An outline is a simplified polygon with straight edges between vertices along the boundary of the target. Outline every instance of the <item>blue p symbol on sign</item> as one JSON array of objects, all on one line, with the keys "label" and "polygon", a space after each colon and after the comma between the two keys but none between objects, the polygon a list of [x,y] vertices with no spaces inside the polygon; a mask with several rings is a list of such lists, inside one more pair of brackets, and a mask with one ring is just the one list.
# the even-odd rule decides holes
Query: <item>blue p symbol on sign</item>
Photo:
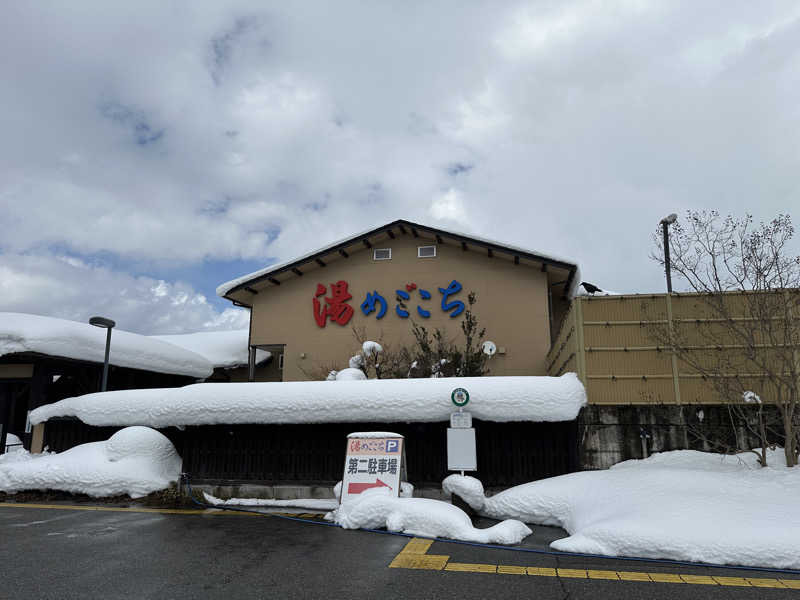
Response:
[{"label": "blue p symbol on sign", "polygon": [[395,453],[399,451],[399,441],[397,440],[387,440],[386,445],[386,449],[387,453]]}]

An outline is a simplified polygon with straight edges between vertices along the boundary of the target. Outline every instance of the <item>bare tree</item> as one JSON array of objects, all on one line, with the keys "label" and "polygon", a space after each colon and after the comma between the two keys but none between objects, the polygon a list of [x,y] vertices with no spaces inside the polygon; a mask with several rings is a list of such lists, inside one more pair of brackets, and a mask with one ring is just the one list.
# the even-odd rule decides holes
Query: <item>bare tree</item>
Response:
[{"label": "bare tree", "polygon": [[[744,422],[761,442],[760,463],[766,467],[768,445],[783,443],[787,465],[794,466],[798,464],[798,434],[800,430],[800,289],[800,257],[791,254],[790,245],[794,231],[789,215],[779,215],[770,222],[754,225],[752,217],[721,217],[718,212],[688,211],[685,219],[673,225],[670,240],[671,268],[694,294],[690,310],[652,326],[652,335],[665,347],[670,347],[680,361],[711,384],[723,403]],[[658,250],[651,257],[664,266],[663,239],[657,233],[654,240]]]}]

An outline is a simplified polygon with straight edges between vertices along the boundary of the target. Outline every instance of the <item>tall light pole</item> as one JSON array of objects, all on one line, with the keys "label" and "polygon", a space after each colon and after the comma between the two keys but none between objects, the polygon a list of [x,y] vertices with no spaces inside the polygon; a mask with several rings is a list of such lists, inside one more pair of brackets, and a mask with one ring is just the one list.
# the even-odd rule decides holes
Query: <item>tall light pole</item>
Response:
[{"label": "tall light pole", "polygon": [[667,286],[667,290],[670,295],[672,293],[671,270],[669,247],[669,235],[668,226],[676,222],[677,218],[677,214],[673,213],[660,220],[660,225],[662,226],[663,236],[663,241],[665,261],[665,269]]},{"label": "tall light pole", "polygon": [[109,361],[110,345],[112,329],[115,325],[115,321],[103,317],[95,316],[90,318],[89,323],[94,326],[107,329],[104,364],[101,387],[101,392],[105,392],[107,388],[107,382]]}]

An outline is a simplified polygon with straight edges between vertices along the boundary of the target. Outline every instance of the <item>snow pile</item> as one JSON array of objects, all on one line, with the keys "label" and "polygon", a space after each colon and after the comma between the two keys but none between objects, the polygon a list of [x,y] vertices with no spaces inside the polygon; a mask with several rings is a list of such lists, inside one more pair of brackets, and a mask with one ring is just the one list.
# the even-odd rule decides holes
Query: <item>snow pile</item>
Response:
[{"label": "snow pile", "polygon": [[182,461],[171,442],[162,434],[146,427],[128,427],[117,432],[106,441],[83,444],[58,454],[39,455],[30,460],[7,463],[0,461],[0,491],[13,493],[24,490],[40,489],[59,490],[99,497],[127,494],[135,498],[166,488],[180,476]]},{"label": "snow pile", "polygon": [[[153,339],[161,340],[197,354],[204,357],[216,368],[231,368],[248,365],[249,330],[245,329],[228,331],[200,332],[186,334],[149,336]],[[256,350],[256,363],[260,364],[270,358],[271,353],[264,350]]]},{"label": "snow pile", "polygon": [[206,503],[216,506],[247,506],[276,508],[281,507],[289,507],[310,510],[331,511],[338,507],[338,500],[334,499],[295,499],[289,500],[246,498],[234,498],[223,500],[205,492],[203,493]]},{"label": "snow pile", "polygon": [[[0,356],[24,352],[32,352],[86,361],[104,363],[106,330],[87,324],[61,319],[21,313],[0,312]],[[121,330],[114,328],[112,334],[109,361],[112,365],[155,372],[183,375],[199,378],[209,377],[213,371],[212,365],[204,357],[158,339]]]},{"label": "snow pile", "polygon": [[444,483],[445,489],[457,493],[482,514],[494,518],[516,518],[525,522],[564,527],[571,535],[550,544],[556,550],[608,555],[674,559],[722,564],[800,569],[800,511],[796,508],[800,493],[800,468],[786,468],[781,449],[771,452],[768,461],[776,466],[760,468],[753,453],[729,456],[693,451],[677,451],[657,454],[648,459],[623,462],[605,471],[580,472],[513,487],[487,499],[477,492],[480,482],[471,477],[449,476]]},{"label": "snow pile", "polygon": [[7,450],[2,454],[0,454],[0,465],[9,464],[13,462],[19,462],[29,460],[36,455],[32,455],[26,450],[23,448],[21,440],[15,435],[11,433],[7,434],[6,445]]},{"label": "snow pile", "polygon": [[[413,496],[414,488],[413,484],[406,481],[400,481],[399,498],[412,498]],[[340,481],[334,486],[333,491],[334,495],[338,502],[341,497],[342,481]]]},{"label": "snow pile", "polygon": [[364,492],[357,498],[342,505],[328,517],[345,529],[376,528],[385,528],[390,531],[401,532],[419,536],[443,538],[483,543],[506,544],[517,544],[532,531],[524,524],[516,520],[506,520],[486,529],[474,528],[468,515],[457,507],[441,501],[421,498],[396,498],[386,489],[371,489]]},{"label": "snow pile", "polygon": [[358,368],[354,368],[350,367],[337,372],[335,376],[335,381],[352,381],[365,380],[366,376],[364,372]]},{"label": "snow pile", "polygon": [[451,391],[458,386],[468,389],[471,397],[469,408],[474,418],[497,422],[518,421],[562,421],[575,419],[580,409],[586,402],[586,392],[574,372],[558,377],[489,377],[340,381],[333,385],[325,381],[204,384],[196,384],[178,388],[117,391],[84,395],[40,407],[31,412],[30,420],[35,425],[54,417],[73,416],[90,425],[144,425],[157,428],[172,426],[222,424],[371,422],[427,422],[448,421],[453,408],[450,399]]}]

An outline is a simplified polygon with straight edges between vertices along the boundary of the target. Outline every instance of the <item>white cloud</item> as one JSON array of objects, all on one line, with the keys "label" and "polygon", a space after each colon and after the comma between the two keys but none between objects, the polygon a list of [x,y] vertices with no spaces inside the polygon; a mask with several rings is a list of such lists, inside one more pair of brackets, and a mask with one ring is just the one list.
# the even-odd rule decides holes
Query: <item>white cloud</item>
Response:
[{"label": "white cloud", "polygon": [[[700,206],[767,217],[795,207],[800,117],[795,107],[800,6],[792,2],[687,5],[668,1],[574,2],[431,3],[408,9],[377,3],[356,6],[235,0],[217,4],[142,2],[130,6],[96,1],[78,12],[65,4],[16,3],[0,23],[0,79],[13,82],[0,97],[0,111],[6,117],[0,147],[0,268],[17,283],[0,301],[0,309],[79,312],[101,289],[108,308],[127,311],[161,298],[151,311],[130,310],[147,330],[227,322],[191,283],[164,282],[106,268],[101,278],[89,257],[101,254],[146,267],[196,267],[209,260],[282,260],[342,236],[397,218],[448,220],[477,234],[576,258],[597,284],[621,291],[661,290],[661,269],[647,259],[651,234],[662,215]],[[71,285],[66,274],[94,284],[81,289]],[[20,265],[43,260],[30,270]]]},{"label": "white cloud", "polygon": [[89,317],[98,314],[113,318],[120,328],[144,334],[165,334],[189,331],[239,329],[249,327],[249,311],[237,308],[229,308],[219,311],[189,285],[181,282],[171,283],[146,277],[136,277],[101,267],[91,266],[67,257],[3,254],[0,258],[0,286],[1,310],[47,315],[78,321],[88,321]]},{"label": "white cloud", "polygon": [[465,205],[459,192],[453,188],[450,189],[436,197],[433,201],[429,210],[430,216],[437,220],[441,220],[450,221],[464,225],[468,225],[469,221],[466,212]]}]

